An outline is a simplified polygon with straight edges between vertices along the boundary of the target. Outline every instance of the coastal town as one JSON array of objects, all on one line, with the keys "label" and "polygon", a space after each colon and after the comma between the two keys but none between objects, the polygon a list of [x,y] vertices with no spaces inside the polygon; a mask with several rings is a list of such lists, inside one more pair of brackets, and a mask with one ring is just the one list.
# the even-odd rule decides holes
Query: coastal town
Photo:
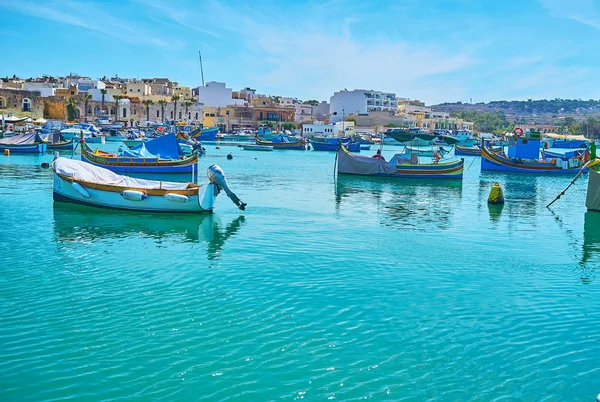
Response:
[{"label": "coastal town", "polygon": [[361,89],[348,90],[344,89],[334,93],[328,100],[300,100],[296,98],[278,95],[265,95],[249,87],[236,90],[227,87],[225,83],[212,81],[194,88],[183,86],[167,78],[129,79],[117,77],[94,79],[71,73],[64,77],[44,76],[24,79],[16,76],[0,79],[0,113],[33,119],[68,120],[67,105],[71,99],[75,105],[75,121],[92,122],[102,117],[131,126],[150,121],[161,123],[174,120],[202,124],[206,127],[219,126],[222,132],[231,132],[256,129],[262,122],[281,128],[302,129],[302,125],[318,122],[326,124],[335,124],[343,120],[353,122],[357,131],[368,133],[384,132],[387,127],[402,126],[420,127],[429,129],[472,130],[474,123],[451,117],[448,112],[436,112],[419,100],[401,98],[395,93]]}]

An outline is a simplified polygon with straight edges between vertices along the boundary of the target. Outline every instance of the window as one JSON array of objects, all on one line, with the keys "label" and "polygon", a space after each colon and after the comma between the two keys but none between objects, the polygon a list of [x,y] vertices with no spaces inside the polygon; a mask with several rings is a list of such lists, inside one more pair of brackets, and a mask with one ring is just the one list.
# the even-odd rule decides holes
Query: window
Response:
[{"label": "window", "polygon": [[198,118],[198,114],[196,111],[195,116],[196,121]]},{"label": "window", "polygon": [[137,115],[137,111],[135,108],[133,111],[134,116],[135,115]]},{"label": "window", "polygon": [[130,92],[133,92],[133,89],[130,89]]},{"label": "window", "polygon": [[209,117],[209,113],[205,113],[205,117]]},{"label": "window", "polygon": [[160,112],[158,109],[156,112],[156,116],[157,118],[160,117]]},{"label": "window", "polygon": [[170,118],[173,119],[174,117],[174,112],[172,111],[170,111]]},{"label": "window", "polygon": [[182,112],[180,111],[178,115],[180,116],[178,117],[181,121],[182,117]]},{"label": "window", "polygon": [[122,117],[125,118],[127,117],[127,110],[128,109],[124,108],[122,110]]}]

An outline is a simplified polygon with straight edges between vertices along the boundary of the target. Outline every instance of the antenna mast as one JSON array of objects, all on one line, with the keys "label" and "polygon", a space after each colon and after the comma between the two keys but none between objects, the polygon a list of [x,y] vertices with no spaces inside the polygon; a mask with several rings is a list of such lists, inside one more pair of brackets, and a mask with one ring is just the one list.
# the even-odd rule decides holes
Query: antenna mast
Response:
[{"label": "antenna mast", "polygon": [[203,86],[205,86],[203,71],[203,67],[202,62],[201,52],[199,50],[199,59],[201,71],[202,85]]}]

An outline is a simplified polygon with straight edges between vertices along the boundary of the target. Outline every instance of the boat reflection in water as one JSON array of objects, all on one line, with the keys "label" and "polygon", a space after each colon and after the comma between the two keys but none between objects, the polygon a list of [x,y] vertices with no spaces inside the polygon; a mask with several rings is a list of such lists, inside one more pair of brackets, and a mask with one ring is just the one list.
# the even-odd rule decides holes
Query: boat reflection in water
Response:
[{"label": "boat reflection in water", "polygon": [[592,282],[594,272],[596,267],[600,267],[600,212],[586,211],[584,219],[584,237],[582,255],[580,264],[583,269],[581,275],[581,279],[584,284],[588,284]]},{"label": "boat reflection in water", "polygon": [[55,203],[53,208],[54,222],[54,229],[57,243],[89,243],[101,240],[122,239],[133,237],[155,239],[158,244],[167,241],[185,243],[192,243],[207,242],[208,259],[212,260],[218,257],[226,241],[238,232],[245,220],[244,216],[238,216],[223,229],[219,217],[213,214],[201,214],[197,215],[179,214],[136,213],[114,210],[106,210],[70,204],[66,205]]},{"label": "boat reflection in water", "polygon": [[[442,229],[449,227],[454,208],[460,208],[460,200],[462,196],[462,180],[448,180],[440,179],[432,181],[413,179],[392,179],[381,177],[359,177],[339,175],[335,185],[336,209],[339,213],[344,200],[347,200],[349,205],[353,205],[353,213],[382,213],[381,220],[382,225],[397,227],[402,227],[409,230],[429,230],[435,227]],[[356,205],[362,205],[365,210],[356,210]]]}]

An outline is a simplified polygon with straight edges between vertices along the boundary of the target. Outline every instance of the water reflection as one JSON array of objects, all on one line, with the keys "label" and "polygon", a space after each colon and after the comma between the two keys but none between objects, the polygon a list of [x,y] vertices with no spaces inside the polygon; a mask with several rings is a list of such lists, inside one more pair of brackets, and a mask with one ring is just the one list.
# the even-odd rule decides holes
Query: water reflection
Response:
[{"label": "water reflection", "polygon": [[495,223],[497,223],[500,219],[501,214],[504,207],[504,204],[492,204],[488,203],[488,209],[490,220],[491,221]]},{"label": "water reflection", "polygon": [[360,206],[374,208],[382,214],[381,224],[388,226],[417,230],[429,230],[433,228],[448,228],[454,208],[459,208],[462,195],[462,181],[456,180],[438,180],[424,181],[416,179],[395,179],[375,177],[358,177],[339,175],[335,184],[335,193],[336,209],[339,213],[343,203]]},{"label": "water reflection", "polygon": [[239,216],[225,226],[224,231],[218,215],[211,214],[186,215],[134,213],[123,211],[106,210],[75,205],[55,203],[53,207],[54,229],[57,242],[91,243],[98,240],[136,238],[152,238],[159,244],[166,242],[191,243],[207,242],[208,259],[212,260],[219,256],[227,240],[238,232],[245,220],[244,216]]},{"label": "water reflection", "polygon": [[583,283],[590,283],[592,280],[592,275],[596,267],[600,267],[600,213],[587,211],[584,217],[584,237],[582,255],[580,263],[583,270],[581,279]]}]

